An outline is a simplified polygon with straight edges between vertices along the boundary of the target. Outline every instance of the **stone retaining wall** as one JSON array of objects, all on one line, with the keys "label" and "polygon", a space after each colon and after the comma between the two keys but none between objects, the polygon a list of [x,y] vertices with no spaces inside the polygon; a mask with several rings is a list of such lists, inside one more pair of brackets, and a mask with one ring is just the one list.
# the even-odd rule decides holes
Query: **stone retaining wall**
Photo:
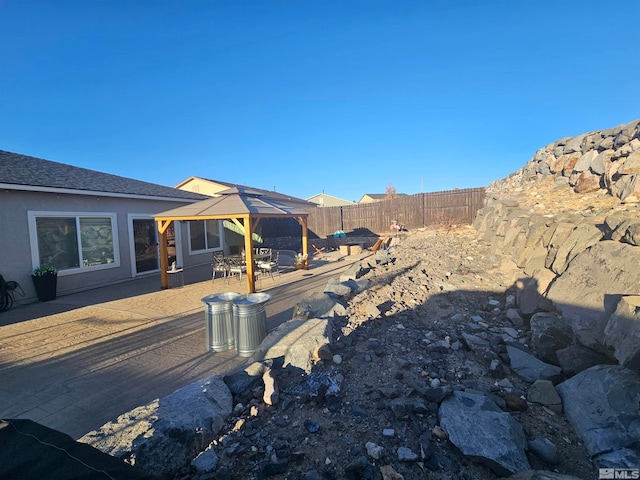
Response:
[{"label": "stone retaining wall", "polygon": [[529,317],[540,311],[556,311],[569,324],[574,336],[574,343],[636,370],[640,370],[640,322],[634,322],[635,310],[628,306],[638,304],[636,296],[640,295],[640,210],[638,206],[640,183],[636,182],[640,169],[640,121],[618,127],[560,140],[540,149],[524,168],[503,180],[497,181],[490,186],[484,208],[477,215],[474,225],[480,238],[491,244],[492,253],[508,256],[523,273],[518,294],[521,311]]}]

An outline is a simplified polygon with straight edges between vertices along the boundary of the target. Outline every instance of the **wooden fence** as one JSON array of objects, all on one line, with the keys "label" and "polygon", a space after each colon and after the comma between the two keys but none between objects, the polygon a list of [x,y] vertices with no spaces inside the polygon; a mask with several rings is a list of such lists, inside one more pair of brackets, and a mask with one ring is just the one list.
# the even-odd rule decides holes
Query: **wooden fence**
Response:
[{"label": "wooden fence", "polygon": [[463,189],[410,195],[400,195],[379,202],[338,207],[315,207],[310,213],[308,223],[311,236],[324,237],[340,230],[345,232],[365,235],[369,232],[375,234],[387,232],[393,220],[405,225],[408,230],[436,224],[468,224],[472,223],[478,210],[482,208],[486,189],[482,188]]}]

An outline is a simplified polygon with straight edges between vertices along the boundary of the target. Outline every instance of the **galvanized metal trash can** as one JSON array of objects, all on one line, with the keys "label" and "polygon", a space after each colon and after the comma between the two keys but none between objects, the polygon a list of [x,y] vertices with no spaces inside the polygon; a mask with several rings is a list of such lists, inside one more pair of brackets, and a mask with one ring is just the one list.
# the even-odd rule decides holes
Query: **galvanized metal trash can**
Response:
[{"label": "galvanized metal trash can", "polygon": [[265,304],[271,299],[271,295],[262,292],[248,294],[233,300],[233,310],[235,341],[235,349],[238,355],[242,357],[250,357],[257,349],[267,333]]},{"label": "galvanized metal trash can", "polygon": [[208,351],[219,352],[225,351],[234,347],[233,312],[232,302],[242,295],[240,293],[232,292],[223,292],[202,298],[201,301],[205,303],[205,330],[206,348]]}]

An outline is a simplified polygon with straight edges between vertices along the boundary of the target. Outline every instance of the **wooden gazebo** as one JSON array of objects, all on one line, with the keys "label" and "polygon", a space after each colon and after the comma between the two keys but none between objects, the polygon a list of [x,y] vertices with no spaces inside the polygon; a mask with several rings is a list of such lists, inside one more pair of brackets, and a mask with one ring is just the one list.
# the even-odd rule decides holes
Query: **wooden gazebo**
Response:
[{"label": "wooden gazebo", "polygon": [[272,199],[255,190],[239,187],[234,187],[217,193],[215,197],[153,215],[158,225],[160,250],[161,288],[168,288],[168,256],[166,232],[172,221],[230,220],[244,232],[244,238],[246,261],[246,275],[249,293],[255,292],[254,253],[252,240],[253,234],[262,218],[294,218],[302,225],[302,251],[303,255],[308,255],[308,230],[307,226],[308,212],[295,205]]}]

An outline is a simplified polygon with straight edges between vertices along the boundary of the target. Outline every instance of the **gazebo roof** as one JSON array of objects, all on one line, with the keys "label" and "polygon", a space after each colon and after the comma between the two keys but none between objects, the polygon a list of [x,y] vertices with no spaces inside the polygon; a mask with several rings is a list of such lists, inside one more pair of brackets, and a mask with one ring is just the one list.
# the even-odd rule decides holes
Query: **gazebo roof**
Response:
[{"label": "gazebo roof", "polygon": [[207,199],[153,215],[156,220],[165,220],[224,219],[249,215],[254,218],[283,217],[291,217],[308,216],[308,212],[297,205],[287,203],[267,197],[260,192],[248,188],[232,187],[217,194],[218,196]]},{"label": "gazebo roof", "polygon": [[295,218],[302,226],[302,247],[303,255],[308,254],[308,242],[307,219],[309,213],[298,205],[292,204],[271,198],[261,192],[242,187],[233,187],[218,193],[216,197],[210,198],[181,207],[155,214],[154,217],[158,224],[158,231],[164,240],[160,240],[161,282],[164,289],[168,286],[166,239],[166,230],[173,221],[206,220],[221,220],[230,219],[244,231],[248,289],[250,293],[255,292],[255,281],[253,260],[252,233],[255,227],[262,218]]}]

